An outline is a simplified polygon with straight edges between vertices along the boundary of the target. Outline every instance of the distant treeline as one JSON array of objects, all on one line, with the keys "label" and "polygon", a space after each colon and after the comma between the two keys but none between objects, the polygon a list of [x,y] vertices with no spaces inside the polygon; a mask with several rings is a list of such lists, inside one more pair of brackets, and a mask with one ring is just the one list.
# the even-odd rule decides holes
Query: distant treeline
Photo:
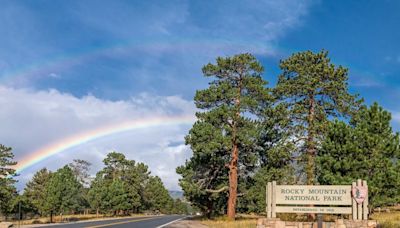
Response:
[{"label": "distant treeline", "polygon": [[159,177],[151,175],[147,165],[126,159],[123,153],[110,152],[104,160],[104,168],[97,173],[94,179],[89,176],[90,163],[83,160],[76,160],[54,172],[49,171],[45,168],[39,170],[27,184],[22,194],[18,194],[14,185],[15,181],[13,177],[15,170],[6,167],[14,164],[11,148],[0,145],[0,211],[2,215],[18,214],[20,205],[24,215],[36,215],[43,216],[88,213],[115,215],[125,215],[133,213],[174,213],[185,214],[189,213],[189,205],[180,199],[173,200]]}]

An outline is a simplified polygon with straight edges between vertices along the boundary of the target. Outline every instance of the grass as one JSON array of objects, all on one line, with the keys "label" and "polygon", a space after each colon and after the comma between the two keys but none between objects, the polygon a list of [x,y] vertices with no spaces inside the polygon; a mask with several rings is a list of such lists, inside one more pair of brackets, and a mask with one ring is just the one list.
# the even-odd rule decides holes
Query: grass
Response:
[{"label": "grass", "polygon": [[257,220],[258,217],[254,216],[245,215],[241,215],[234,221],[229,220],[227,217],[219,217],[211,219],[201,219],[201,223],[211,228],[256,228]]},{"label": "grass", "polygon": [[400,226],[400,211],[394,211],[390,212],[385,212],[377,213],[377,212],[371,215],[371,219],[379,221],[378,222],[382,228],[399,228]]}]

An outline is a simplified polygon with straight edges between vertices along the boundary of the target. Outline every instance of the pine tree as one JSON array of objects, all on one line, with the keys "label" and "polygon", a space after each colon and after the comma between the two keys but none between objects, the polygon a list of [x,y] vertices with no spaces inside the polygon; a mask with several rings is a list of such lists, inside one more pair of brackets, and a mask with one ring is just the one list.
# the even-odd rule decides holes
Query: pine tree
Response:
[{"label": "pine tree", "polygon": [[[192,185],[192,190],[204,192],[197,196],[206,196],[204,191],[215,193],[224,191],[228,189],[229,193],[228,198],[227,214],[230,219],[234,219],[236,211],[238,183],[238,175],[246,172],[247,168],[252,167],[256,161],[255,151],[254,150],[257,132],[255,116],[259,114],[262,103],[270,100],[269,90],[265,88],[266,82],[262,78],[263,66],[250,54],[242,54],[224,58],[219,57],[216,64],[209,63],[202,68],[204,76],[214,78],[208,89],[197,91],[194,99],[197,108],[204,111],[196,113],[198,120],[193,126],[186,138],[186,143],[190,145],[194,154],[192,159],[185,166],[190,169],[194,168],[193,178],[197,183],[190,184],[181,182],[182,186]],[[219,189],[208,189],[224,183],[218,179],[225,179],[218,177],[228,172],[228,186],[223,186]],[[191,172],[182,167],[177,171],[184,175],[183,182]]]},{"label": "pine tree", "polygon": [[133,211],[138,211],[141,205],[141,202],[142,198],[140,194],[143,190],[144,186],[144,183],[146,183],[146,179],[149,178],[144,175],[148,173],[147,168],[148,167],[141,163],[137,163],[133,160],[129,160],[131,161],[126,161],[127,165],[126,164],[126,169],[124,171],[122,180],[126,184],[126,188],[128,196],[130,207]]},{"label": "pine tree", "polygon": [[364,107],[351,119],[350,124],[337,120],[329,124],[329,129],[317,159],[319,177],[317,178],[321,184],[349,184],[358,179],[363,179],[367,180],[369,191],[369,199],[371,208],[383,205],[388,205],[400,202],[400,171],[399,167],[400,151],[400,140],[399,133],[394,133],[390,125],[391,114],[375,103],[370,108]]},{"label": "pine tree", "polygon": [[43,168],[35,173],[32,179],[27,183],[23,194],[30,202],[36,210],[40,215],[44,215],[45,210],[46,194],[47,184],[48,186],[51,176],[51,172],[49,171],[45,168]]},{"label": "pine tree", "polygon": [[265,201],[266,191],[265,187],[269,181],[276,181],[280,184],[291,184],[295,183],[293,161],[292,155],[296,148],[291,139],[291,135],[288,130],[290,126],[290,121],[288,118],[288,111],[283,104],[279,104],[272,105],[268,104],[261,110],[263,110],[260,121],[257,148],[259,160],[257,169],[254,175],[252,175],[252,180],[247,188],[248,190],[244,198],[246,207],[248,212],[261,212],[265,211],[266,205]]},{"label": "pine tree", "polygon": [[103,162],[105,166],[104,170],[102,171],[106,176],[106,178],[110,178],[110,179],[114,180],[123,176],[124,171],[126,167],[127,160],[124,154],[113,151],[114,152],[109,153],[105,159],[104,158]]},{"label": "pine tree", "polygon": [[305,161],[305,169],[307,184],[315,184],[315,158],[319,144],[327,129],[327,120],[334,117],[343,117],[355,112],[361,101],[356,101],[356,96],[349,94],[347,81],[348,79],[348,70],[341,66],[337,67],[332,63],[328,57],[328,52],[322,51],[318,53],[314,53],[309,50],[304,52],[296,53],[287,59],[280,62],[280,67],[283,72],[279,77],[274,93],[281,103],[286,106],[289,113],[289,118],[291,122],[290,132],[296,141],[296,145],[303,145],[299,152]]},{"label": "pine tree", "polygon": [[158,177],[150,177],[148,182],[144,190],[145,202],[147,203],[147,207],[149,210],[162,212],[163,213],[170,213],[169,210],[171,210],[173,205],[173,200],[170,196],[168,191],[164,186],[160,178]]},{"label": "pine tree", "polygon": [[[99,213],[101,211],[105,212],[124,213],[128,213],[129,211],[138,212],[141,210],[148,210],[148,205],[146,195],[146,187],[153,177],[150,176],[150,172],[148,170],[148,166],[142,163],[137,163],[133,160],[127,160],[124,154],[116,152],[110,152],[104,160],[103,160],[105,167],[96,174],[96,178],[92,183],[88,193],[88,200],[91,207]],[[116,189],[118,185],[121,189]],[[113,196],[113,194],[117,194],[119,196]]]},{"label": "pine tree", "polygon": [[179,181],[179,185],[183,188],[185,198],[194,206],[198,208],[205,216],[209,218],[216,214],[223,213],[225,206],[226,208],[227,199],[226,194],[222,194],[218,191],[215,192],[209,189],[221,189],[225,190],[228,183],[228,179],[224,167],[224,161],[219,157],[214,156],[217,151],[211,154],[204,154],[200,156],[195,155],[188,161],[184,165],[177,168],[175,171],[183,177]]},{"label": "pine tree", "polygon": [[0,213],[4,214],[9,213],[12,209],[11,205],[12,199],[16,197],[17,193],[13,183],[17,182],[12,178],[15,176],[15,170],[11,167],[17,164],[12,160],[14,156],[12,152],[12,148],[4,146],[5,145],[0,144]]},{"label": "pine tree", "polygon": [[110,208],[107,197],[108,197],[108,186],[110,181],[105,180],[102,173],[100,172],[96,174],[96,178],[91,182],[90,190],[89,188],[88,195],[88,201],[92,209],[96,210],[96,215],[98,216],[100,212],[106,211],[110,209]]},{"label": "pine tree", "polygon": [[110,211],[114,212],[114,214],[119,214],[122,212],[126,212],[129,208],[130,210],[131,206],[128,200],[128,192],[126,189],[126,185],[122,180],[118,179],[114,179],[108,187],[107,196]]},{"label": "pine tree", "polygon": [[51,175],[50,181],[46,187],[45,208],[48,213],[57,213],[64,214],[67,212],[71,212],[76,211],[79,207],[80,200],[81,195],[79,194],[82,187],[83,187],[76,178],[73,172],[70,167],[67,165],[59,169]]}]

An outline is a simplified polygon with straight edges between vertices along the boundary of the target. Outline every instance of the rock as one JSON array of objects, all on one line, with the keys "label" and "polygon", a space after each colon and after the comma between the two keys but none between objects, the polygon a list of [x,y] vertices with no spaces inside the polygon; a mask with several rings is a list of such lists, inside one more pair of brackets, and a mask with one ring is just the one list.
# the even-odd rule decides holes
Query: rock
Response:
[{"label": "rock", "polygon": [[0,228],[6,228],[13,227],[13,223],[9,222],[0,222]]},{"label": "rock", "polygon": [[346,228],[346,224],[345,226],[344,221],[343,219],[337,219],[336,222],[336,227],[339,228]]},{"label": "rock", "polygon": [[369,220],[367,224],[368,228],[376,228],[377,226],[377,221],[371,220]]}]

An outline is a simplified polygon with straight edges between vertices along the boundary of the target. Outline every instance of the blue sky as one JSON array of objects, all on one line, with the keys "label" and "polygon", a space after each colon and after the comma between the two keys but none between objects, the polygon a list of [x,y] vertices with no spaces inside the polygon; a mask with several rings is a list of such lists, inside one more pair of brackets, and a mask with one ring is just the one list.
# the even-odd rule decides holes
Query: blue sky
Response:
[{"label": "blue sky", "polygon": [[[0,84],[0,104],[10,107],[0,117],[3,126],[0,132],[0,142],[13,147],[17,159],[49,143],[102,124],[156,113],[167,114],[193,113],[192,99],[196,90],[207,87],[207,81],[201,76],[201,67],[217,57],[246,52],[254,53],[265,66],[265,78],[273,86],[279,73],[279,60],[287,57],[294,52],[306,50],[318,51],[322,49],[328,50],[331,60],[350,69],[350,90],[363,96],[368,104],[376,101],[393,113],[393,127],[400,131],[400,108],[398,104],[400,97],[400,13],[400,1],[393,0],[371,1],[296,1],[292,0],[274,1],[183,1],[176,0],[166,1],[58,1],[10,1],[2,0],[0,11]],[[170,133],[160,134],[156,140],[163,142],[154,148],[134,141],[135,135],[124,135],[116,139],[112,137],[113,146],[109,146],[111,138],[77,148],[66,157],[99,157],[93,161],[98,168],[106,150],[112,149],[129,151],[134,146],[136,151],[149,151],[154,154],[170,151],[174,156],[169,166],[180,165],[191,153],[183,144],[183,136],[188,132],[186,127],[169,129]],[[169,188],[177,189],[177,176],[168,179],[175,170],[164,167],[149,156],[132,153],[130,158],[148,162],[154,173],[163,177]],[[33,172],[42,166],[60,165],[60,157],[55,156],[39,164],[29,171]],[[93,151],[85,156],[80,151]],[[21,183],[25,180],[22,174]]]}]

